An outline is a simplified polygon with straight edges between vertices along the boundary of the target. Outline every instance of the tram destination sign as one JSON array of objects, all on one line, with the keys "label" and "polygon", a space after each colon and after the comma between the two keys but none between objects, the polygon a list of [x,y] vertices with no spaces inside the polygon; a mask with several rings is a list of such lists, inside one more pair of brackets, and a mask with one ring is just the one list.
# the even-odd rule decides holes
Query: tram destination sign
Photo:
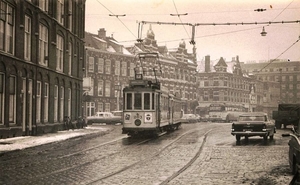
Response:
[{"label": "tram destination sign", "polygon": [[149,83],[145,80],[131,80],[130,83],[131,86],[145,86]]}]

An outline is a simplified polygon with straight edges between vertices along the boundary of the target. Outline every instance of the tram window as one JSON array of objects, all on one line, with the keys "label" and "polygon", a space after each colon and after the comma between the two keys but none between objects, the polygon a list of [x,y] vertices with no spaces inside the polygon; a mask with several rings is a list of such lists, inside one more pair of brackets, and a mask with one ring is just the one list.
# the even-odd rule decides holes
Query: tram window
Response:
[{"label": "tram window", "polygon": [[152,93],[152,110],[156,109],[155,108],[154,104],[155,106],[154,101],[155,103],[154,98],[155,100],[154,95],[156,94]]},{"label": "tram window", "polygon": [[150,93],[144,93],[144,110],[150,110]]},{"label": "tram window", "polygon": [[136,109],[141,110],[142,106],[142,94],[140,93],[135,93],[134,96],[134,109]]},{"label": "tram window", "polygon": [[127,93],[126,97],[127,103],[126,101],[127,105],[126,103],[126,109],[128,110],[132,110],[132,93]]}]

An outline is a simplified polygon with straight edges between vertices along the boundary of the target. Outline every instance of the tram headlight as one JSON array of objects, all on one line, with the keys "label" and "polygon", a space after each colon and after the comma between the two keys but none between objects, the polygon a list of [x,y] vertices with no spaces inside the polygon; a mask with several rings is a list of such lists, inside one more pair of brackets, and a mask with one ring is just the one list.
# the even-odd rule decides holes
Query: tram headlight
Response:
[{"label": "tram headlight", "polygon": [[135,123],[136,126],[140,126],[141,124],[141,120],[140,119],[136,119],[134,123]]}]

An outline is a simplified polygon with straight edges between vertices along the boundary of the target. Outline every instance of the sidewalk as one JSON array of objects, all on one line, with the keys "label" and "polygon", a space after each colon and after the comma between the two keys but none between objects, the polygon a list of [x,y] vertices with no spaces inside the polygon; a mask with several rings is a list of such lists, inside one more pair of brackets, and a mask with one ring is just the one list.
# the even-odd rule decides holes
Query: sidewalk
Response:
[{"label": "sidewalk", "polygon": [[82,129],[78,129],[65,131],[59,131],[56,133],[50,133],[39,136],[26,136],[3,139],[0,139],[0,154],[5,152],[17,150],[21,150],[27,148],[45,144],[64,140],[71,138],[85,135],[100,132],[108,131],[110,129],[106,127],[96,126],[89,126]]}]

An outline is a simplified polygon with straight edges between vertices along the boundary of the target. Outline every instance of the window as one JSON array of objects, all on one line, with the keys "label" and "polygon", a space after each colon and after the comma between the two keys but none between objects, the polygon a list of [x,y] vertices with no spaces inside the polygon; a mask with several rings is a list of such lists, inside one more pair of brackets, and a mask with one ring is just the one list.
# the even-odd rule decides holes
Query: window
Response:
[{"label": "window", "polygon": [[130,77],[134,77],[134,70],[135,66],[134,63],[130,63]]},{"label": "window", "polygon": [[8,53],[13,54],[14,48],[14,37],[15,39],[14,32],[14,10],[10,5],[5,2],[0,0],[0,50],[1,50]]},{"label": "window", "polygon": [[0,125],[3,124],[4,124],[4,93],[5,89],[4,91],[5,86],[4,81],[4,74],[2,73],[0,73]]},{"label": "window", "polygon": [[42,24],[40,24],[39,27],[39,64],[46,66],[48,66],[48,28]]},{"label": "window", "polygon": [[127,93],[126,96],[126,109],[128,110],[132,110],[133,106],[132,108],[132,93]]},{"label": "window", "polygon": [[48,5],[49,1],[48,3],[49,0],[40,0],[38,1],[39,3],[39,8],[46,12],[48,11]]},{"label": "window", "polygon": [[56,46],[56,69],[59,71],[63,71],[63,48],[64,50],[63,46],[64,44],[63,37],[59,35],[57,35],[56,40],[57,41]]},{"label": "window", "polygon": [[69,0],[68,5],[68,27],[71,32],[72,30],[72,24],[73,16],[72,9],[73,7],[72,0]]},{"label": "window", "polygon": [[140,93],[134,93],[134,109],[141,110],[142,106],[142,94]]},{"label": "window", "polygon": [[102,58],[98,58],[98,73],[103,73],[104,65],[104,60]]},{"label": "window", "polygon": [[105,80],[105,97],[110,97],[111,95],[110,96],[111,88],[111,83],[108,79],[106,82]]},{"label": "window", "polygon": [[110,103],[105,103],[105,112],[110,112]]},{"label": "window", "polygon": [[93,96],[94,94],[94,80],[95,79],[91,78],[90,86],[91,88],[89,92],[88,91],[88,95]]},{"label": "window", "polygon": [[64,87],[61,86],[60,90],[61,88],[60,95],[60,121],[63,121],[64,113]]},{"label": "window", "polygon": [[68,116],[71,117],[71,105],[72,93],[70,88],[68,88]]},{"label": "window", "polygon": [[41,119],[41,82],[39,81],[37,81],[36,94],[36,122],[39,123],[40,123]]},{"label": "window", "polygon": [[94,72],[94,57],[89,57],[89,67],[88,71],[90,72]]},{"label": "window", "polygon": [[103,96],[103,80],[99,80],[98,83],[98,96]]},{"label": "window", "polygon": [[91,116],[95,114],[95,103],[93,102],[87,102],[86,105],[87,109],[86,107],[87,116]]},{"label": "window", "polygon": [[44,85],[44,122],[48,122],[48,114],[49,98],[49,85],[50,84],[46,83]]},{"label": "window", "polygon": [[115,75],[118,75],[119,77],[120,73],[120,61],[115,61]]},{"label": "window", "polygon": [[56,84],[54,87],[54,122],[57,122],[58,118],[58,87]]},{"label": "window", "polygon": [[111,74],[111,61],[110,60],[106,60],[105,63],[105,73],[107,74]]},{"label": "window", "polygon": [[57,19],[60,24],[63,24],[64,18],[64,0],[57,0]]},{"label": "window", "polygon": [[16,77],[14,76],[10,76],[9,81],[9,122],[11,123],[15,123],[16,113],[15,115],[16,111]]},{"label": "window", "polygon": [[72,75],[72,55],[73,57],[72,48],[72,44],[73,43],[69,42],[69,45],[68,48],[69,46],[68,50],[68,52],[69,50],[68,55],[69,68],[68,73],[70,75]]},{"label": "window", "polygon": [[122,76],[127,76],[127,63],[126,62],[122,62]]},{"label": "window", "polygon": [[24,25],[25,23],[24,29],[25,27],[24,33],[25,31],[24,35],[25,33],[24,40],[24,59],[28,61],[30,61],[31,57],[31,18],[29,16],[25,15],[25,21]]},{"label": "window", "polygon": [[150,93],[144,93],[144,110],[150,110],[150,101],[151,103],[150,98]]},{"label": "window", "polygon": [[98,102],[97,109],[99,112],[103,112],[103,103],[102,102]]}]

